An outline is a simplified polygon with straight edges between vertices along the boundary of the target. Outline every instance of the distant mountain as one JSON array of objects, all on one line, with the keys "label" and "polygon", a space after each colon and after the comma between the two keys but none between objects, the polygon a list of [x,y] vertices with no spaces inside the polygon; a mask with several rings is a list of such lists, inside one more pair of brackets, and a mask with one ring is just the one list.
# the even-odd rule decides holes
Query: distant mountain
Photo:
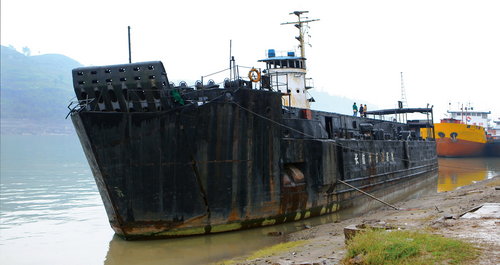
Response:
[{"label": "distant mountain", "polygon": [[58,133],[68,126],[68,121],[64,119],[68,111],[66,107],[70,99],[74,97],[71,72],[72,68],[81,67],[80,63],[66,56],[57,54],[50,54],[34,56],[27,56],[9,47],[1,46],[1,62],[0,85],[2,133],[28,133],[32,134],[49,133]]}]

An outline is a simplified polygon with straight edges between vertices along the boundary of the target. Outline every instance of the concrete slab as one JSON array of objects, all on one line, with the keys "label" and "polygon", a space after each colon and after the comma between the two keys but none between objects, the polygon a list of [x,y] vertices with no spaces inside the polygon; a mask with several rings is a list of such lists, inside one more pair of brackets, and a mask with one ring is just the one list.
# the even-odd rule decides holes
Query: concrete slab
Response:
[{"label": "concrete slab", "polygon": [[500,218],[500,203],[485,203],[479,207],[475,208],[468,212],[462,215],[461,218],[469,219],[474,218],[492,219],[496,219]]}]

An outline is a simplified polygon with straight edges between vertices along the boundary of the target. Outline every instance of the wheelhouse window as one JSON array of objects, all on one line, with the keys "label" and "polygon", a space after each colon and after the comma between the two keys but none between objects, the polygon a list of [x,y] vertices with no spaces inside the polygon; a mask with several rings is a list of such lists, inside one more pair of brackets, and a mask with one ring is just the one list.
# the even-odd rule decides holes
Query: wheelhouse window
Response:
[{"label": "wheelhouse window", "polygon": [[286,60],[273,60],[266,63],[268,69],[273,69],[290,68],[294,68],[303,69],[304,67],[304,65],[303,60],[299,59],[290,59]]}]

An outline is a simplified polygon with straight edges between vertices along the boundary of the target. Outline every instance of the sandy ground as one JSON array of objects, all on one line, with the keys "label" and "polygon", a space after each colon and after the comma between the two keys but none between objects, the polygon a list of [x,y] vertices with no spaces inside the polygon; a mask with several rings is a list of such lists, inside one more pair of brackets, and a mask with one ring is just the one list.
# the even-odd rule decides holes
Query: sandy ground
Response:
[{"label": "sandy ground", "polygon": [[402,229],[410,229],[430,232],[445,235],[443,236],[458,238],[472,242],[481,249],[482,254],[475,263],[480,264],[500,264],[500,218],[474,218],[470,219],[458,218],[464,213],[485,203],[500,203],[500,180],[500,176],[495,177],[454,191],[439,193],[395,204],[399,211],[386,206],[359,217],[317,226],[287,235],[287,241],[308,240],[305,245],[248,261],[243,257],[233,260],[240,264],[286,265],[295,264],[307,265],[340,264],[340,260],[344,257],[346,250],[344,240],[344,227],[355,224],[383,224],[398,227]]}]

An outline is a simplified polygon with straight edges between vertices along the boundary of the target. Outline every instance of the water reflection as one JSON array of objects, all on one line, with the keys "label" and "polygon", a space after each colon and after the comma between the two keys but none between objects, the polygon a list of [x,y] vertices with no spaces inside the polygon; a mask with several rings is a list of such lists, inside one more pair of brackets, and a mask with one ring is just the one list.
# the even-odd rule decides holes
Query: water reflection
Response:
[{"label": "water reflection", "polygon": [[286,241],[287,235],[291,233],[317,225],[332,222],[340,218],[340,214],[332,214],[330,215],[297,222],[267,227],[218,234],[189,237],[185,238],[145,241],[126,241],[115,235],[109,244],[109,250],[105,262],[106,265],[139,264],[210,264],[219,261],[250,254],[259,249]]},{"label": "water reflection", "polygon": [[491,158],[479,157],[477,158],[439,158],[438,192],[451,191],[461,187],[469,185],[475,182],[484,180],[492,177],[500,173],[500,159],[496,158]]},{"label": "water reflection", "polygon": [[104,264],[111,265],[134,264],[203,264],[215,262],[219,260],[230,259],[231,257],[249,254],[257,249],[279,243],[284,241],[284,236],[274,237],[270,236],[266,236],[266,232],[277,231],[275,230],[269,230],[236,232],[204,236],[196,236],[187,238],[171,239],[151,241],[125,241],[115,235],[109,244],[109,250]]}]

